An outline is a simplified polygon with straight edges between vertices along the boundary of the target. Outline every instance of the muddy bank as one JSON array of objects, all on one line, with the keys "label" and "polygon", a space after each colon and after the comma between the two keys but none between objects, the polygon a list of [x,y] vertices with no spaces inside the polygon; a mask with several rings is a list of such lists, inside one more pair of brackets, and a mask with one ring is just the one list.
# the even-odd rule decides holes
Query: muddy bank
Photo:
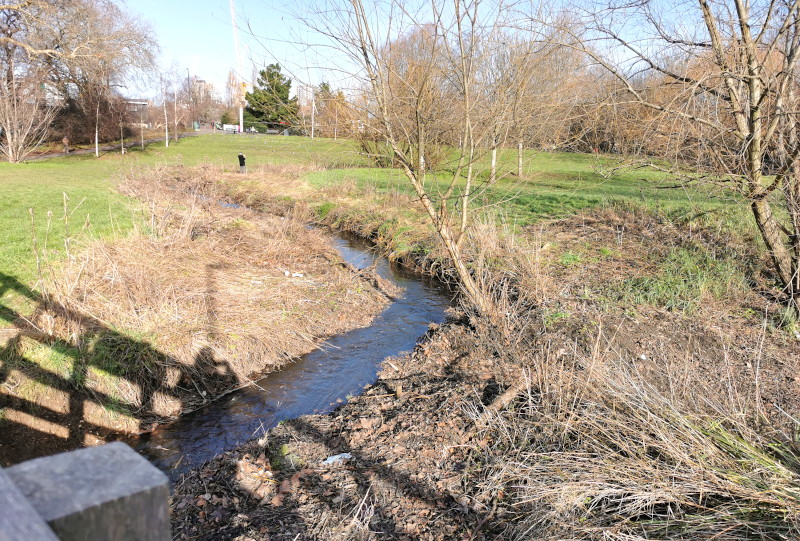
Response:
[{"label": "muddy bank", "polygon": [[[725,468],[744,470],[756,483],[798,486],[796,474],[783,480],[770,479],[757,458],[751,461],[702,430],[687,434],[685,426],[727,423],[724,409],[711,416],[698,396],[670,397],[669,390],[702,393],[703,399],[722,409],[726,390],[751,405],[740,413],[757,420],[753,389],[740,374],[713,382],[701,371],[665,369],[661,375],[673,377],[662,393],[648,387],[648,378],[638,370],[646,361],[619,358],[613,331],[585,341],[574,331],[551,332],[541,328],[521,345],[486,340],[487,334],[462,322],[452,322],[430,332],[412,355],[387,360],[376,384],[328,416],[305,416],[283,423],[260,439],[225,454],[195,470],[175,484],[172,505],[173,534],[179,539],[294,540],[331,539],[600,539],[604,532],[630,531],[630,539],[660,538],[703,539],[727,529],[744,535],[755,523],[719,507],[737,507],[760,500],[761,490],[734,489],[738,473],[727,476]],[[698,502],[707,502],[702,530],[673,528],[670,535],[658,534],[653,518],[645,518],[655,534],[643,535],[636,521],[651,502],[692,513]],[[790,502],[774,515],[762,517],[767,532],[796,524],[800,507]],[[607,414],[588,418],[604,399],[610,400]],[[603,351],[595,357],[584,354],[599,342]],[[706,463],[691,460],[702,448]],[[627,393],[635,393],[635,405],[626,401]],[[751,433],[755,445],[768,445]],[[667,355],[653,346],[651,353]],[[603,442],[603,426],[610,438]],[[668,411],[655,408],[668,403]]]},{"label": "muddy bank", "polygon": [[172,478],[252,439],[281,422],[307,414],[327,412],[362,392],[365,385],[372,384],[384,358],[413,350],[418,336],[425,334],[430,323],[442,323],[453,294],[436,281],[405,272],[376,254],[374,245],[358,238],[336,236],[334,244],[345,260],[359,275],[372,276],[371,283],[381,284],[381,290],[393,294],[392,302],[367,326],[331,337],[322,346],[281,369],[255,381],[253,385],[235,392],[212,404],[127,442]]},{"label": "muddy bank", "polygon": [[[307,416],[285,422],[261,439],[226,454],[196,470],[176,484],[173,499],[173,529],[180,539],[357,539],[362,538],[435,539],[468,537],[484,516],[474,511],[488,511],[463,498],[462,478],[468,465],[464,447],[474,423],[471,414],[482,400],[489,403],[501,386],[477,355],[464,354],[478,344],[463,342],[465,328],[453,324],[444,332],[435,332],[410,356],[388,359],[376,385],[328,416]],[[345,452],[347,457],[325,461]]]},{"label": "muddy bank", "polygon": [[[634,216],[598,213],[554,223],[531,234],[532,265],[514,267],[516,285],[524,284],[528,302],[517,304],[505,330],[465,317],[432,330],[411,355],[387,360],[376,384],[328,416],[305,416],[282,424],[265,435],[192,471],[176,484],[172,503],[174,536],[181,539],[504,539],[795,538],[800,532],[800,503],[794,495],[799,484],[795,420],[800,415],[799,346],[788,333],[751,314],[754,306],[768,314],[777,308],[756,292],[733,288],[716,296],[706,292],[679,300],[694,303],[690,310],[667,309],[632,302],[620,292],[627,281],[654,275],[668,248],[689,246],[689,239],[671,234],[671,247],[662,242],[668,226]],[[585,266],[573,265],[564,253],[584,258]]]}]

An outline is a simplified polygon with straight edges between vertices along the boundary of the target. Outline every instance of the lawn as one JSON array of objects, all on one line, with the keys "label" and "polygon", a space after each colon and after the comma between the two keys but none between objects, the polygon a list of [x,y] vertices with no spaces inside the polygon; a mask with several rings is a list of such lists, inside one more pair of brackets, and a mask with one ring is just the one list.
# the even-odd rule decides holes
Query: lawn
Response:
[{"label": "lawn", "polygon": [[205,162],[229,164],[232,169],[238,165],[236,157],[239,152],[247,154],[249,166],[267,163],[315,163],[322,167],[335,167],[358,163],[359,157],[350,143],[338,141],[312,141],[302,138],[263,137],[211,135],[184,139],[165,148],[163,143],[150,145],[144,151],[134,150],[123,156],[115,152],[104,153],[98,159],[92,155],[76,155],[20,164],[0,163],[0,229],[3,233],[0,256],[0,304],[24,312],[26,302],[7,285],[11,279],[30,286],[36,283],[36,260],[33,248],[31,214],[32,209],[41,257],[56,260],[63,257],[65,249],[64,193],[67,199],[69,236],[79,239],[127,234],[137,216],[136,204],[115,191],[116,180],[130,170],[162,164],[196,165]]},{"label": "lawn", "polygon": [[[665,213],[674,219],[687,220],[704,217],[735,228],[749,228],[747,209],[732,200],[730,196],[723,198],[715,197],[706,186],[686,187],[663,173],[650,170],[631,170],[621,169],[611,174],[606,173],[617,163],[614,157],[598,157],[590,154],[528,151],[524,158],[524,178],[502,172],[516,171],[516,151],[506,151],[498,160],[501,176],[495,184],[481,188],[478,203],[495,210],[508,221],[524,226],[548,218],[564,216],[586,208],[617,202],[629,203]],[[348,180],[354,181],[363,187],[370,186],[378,191],[411,193],[412,189],[400,170],[385,170],[360,167],[345,169],[329,169],[312,173],[307,178],[312,184],[320,187]],[[442,192],[451,178],[445,175],[428,176],[428,187],[432,193]],[[485,181],[488,176],[487,159],[482,159],[475,168],[478,179]]]}]

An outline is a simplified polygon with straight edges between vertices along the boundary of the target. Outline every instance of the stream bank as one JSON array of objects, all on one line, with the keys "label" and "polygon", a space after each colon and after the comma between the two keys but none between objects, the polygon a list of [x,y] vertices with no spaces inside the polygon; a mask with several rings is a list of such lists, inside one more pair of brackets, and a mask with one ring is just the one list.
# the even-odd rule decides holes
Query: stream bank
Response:
[{"label": "stream bank", "polygon": [[1,283],[27,295],[36,306],[35,314],[15,316],[13,333],[0,342],[2,429],[0,464],[5,465],[101,442],[117,434],[137,434],[203,406],[234,389],[250,384],[250,376],[274,370],[313,350],[326,339],[369,324],[389,302],[384,293],[373,286],[370,279],[344,264],[325,231],[309,230],[303,221],[217,205],[213,191],[196,185],[188,190],[170,183],[172,170],[143,170],[128,180],[129,193],[143,203],[144,223],[139,233],[114,240],[71,239],[72,258],[57,265],[43,261],[48,278],[42,285],[46,295],[15,282]]},{"label": "stream bank", "polygon": [[180,474],[265,433],[280,422],[312,413],[324,413],[362,392],[363,388],[374,382],[382,360],[413,349],[419,336],[426,332],[429,325],[442,323],[452,295],[443,286],[433,280],[406,272],[376,254],[372,244],[352,235],[334,237],[334,245],[346,263],[358,274],[367,269],[400,290],[396,297],[368,326],[337,335],[325,341],[320,348],[301,357],[280,370],[256,379],[252,384],[213,403],[143,435],[126,441],[174,479]]},{"label": "stream bank", "polygon": [[[794,496],[777,497],[764,507],[762,487],[774,494],[794,494],[800,484],[797,442],[792,436],[798,414],[800,348],[787,334],[750,315],[764,302],[756,293],[733,289],[720,299],[702,291],[693,300],[697,311],[679,311],[618,298],[619,287],[653,273],[652,256],[666,257],[670,250],[697,242],[697,233],[681,231],[651,215],[608,209],[561,220],[504,244],[486,234],[476,244],[509,247],[493,261],[518,295],[501,332],[466,314],[429,331],[412,354],[387,359],[376,383],[329,415],[295,418],[189,472],[176,482],[172,503],[174,536],[179,539],[285,540],[418,539],[713,539],[793,539],[800,535],[800,504]],[[366,223],[357,220],[372,210],[330,210],[324,221],[380,238],[379,213]],[[436,272],[437,257],[423,254],[421,263]],[[758,516],[737,514],[743,507],[759,509]]]}]

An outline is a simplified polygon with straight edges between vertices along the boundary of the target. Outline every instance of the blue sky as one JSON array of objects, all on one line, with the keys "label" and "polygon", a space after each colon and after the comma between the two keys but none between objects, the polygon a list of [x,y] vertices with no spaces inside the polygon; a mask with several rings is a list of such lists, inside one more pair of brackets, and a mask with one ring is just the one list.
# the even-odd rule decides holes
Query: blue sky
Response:
[{"label": "blue sky", "polygon": [[[151,26],[161,47],[160,64],[165,71],[173,68],[185,78],[188,69],[191,75],[212,82],[222,97],[229,70],[237,67],[229,4],[229,0],[127,0],[126,5],[129,11],[139,16]],[[304,57],[309,54],[291,43],[301,39],[302,27],[284,8],[285,3],[268,0],[235,0],[243,65],[244,77],[249,80],[255,67],[262,67],[268,63],[279,62],[295,80],[304,79],[316,85],[319,81],[302,66],[309,64]],[[252,28],[258,39],[251,36],[248,28]]]}]

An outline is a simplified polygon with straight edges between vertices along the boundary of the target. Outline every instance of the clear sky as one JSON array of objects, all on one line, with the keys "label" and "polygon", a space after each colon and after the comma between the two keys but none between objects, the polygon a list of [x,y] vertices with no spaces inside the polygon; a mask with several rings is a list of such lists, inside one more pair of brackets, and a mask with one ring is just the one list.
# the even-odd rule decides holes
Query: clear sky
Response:
[{"label": "clear sky", "polygon": [[[139,16],[151,26],[161,47],[160,62],[163,70],[175,70],[184,77],[189,73],[212,83],[223,98],[229,70],[237,67],[229,0],[126,0],[125,5],[130,12]],[[313,64],[304,59],[308,52],[292,43],[300,41],[303,27],[285,8],[286,3],[272,0],[235,0],[244,79],[250,81],[255,68],[260,68],[269,63],[278,62],[295,81],[301,80],[315,84],[322,82],[302,67]],[[143,91],[147,95],[154,95],[156,91]]]}]

